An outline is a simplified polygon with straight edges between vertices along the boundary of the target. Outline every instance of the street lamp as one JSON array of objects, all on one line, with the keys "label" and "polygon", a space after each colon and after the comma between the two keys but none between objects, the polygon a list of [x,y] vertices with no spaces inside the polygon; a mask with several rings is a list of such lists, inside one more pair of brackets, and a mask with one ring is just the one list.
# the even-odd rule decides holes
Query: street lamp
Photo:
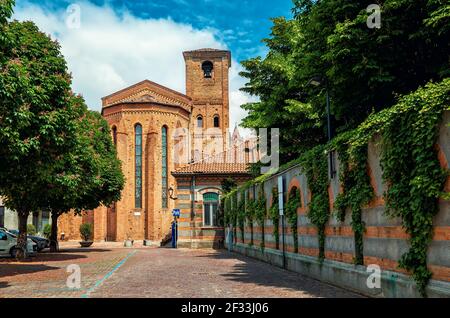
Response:
[{"label": "street lamp", "polygon": [[[178,232],[178,219],[180,211],[178,210],[178,214],[174,214],[177,209],[175,209],[172,211],[174,219],[171,227],[172,231],[172,246],[173,248],[177,248]],[[169,198],[174,201],[178,199],[177,197],[173,197],[174,190],[173,187],[169,187],[168,190]]]},{"label": "street lamp", "polygon": [[173,187],[169,187],[168,192],[169,194],[169,198],[173,200],[177,200],[178,199],[177,197],[173,197],[174,190]]},{"label": "street lamp", "polygon": [[[327,127],[328,141],[331,141],[332,137],[331,126],[330,102],[329,89],[328,82],[327,78],[320,76],[314,76],[308,81],[307,85],[312,85],[317,87],[323,85],[325,85],[326,93],[326,100],[327,122]],[[329,167],[330,171],[329,171],[331,179],[332,178],[334,178],[335,174],[333,155],[333,152],[329,151]]]}]

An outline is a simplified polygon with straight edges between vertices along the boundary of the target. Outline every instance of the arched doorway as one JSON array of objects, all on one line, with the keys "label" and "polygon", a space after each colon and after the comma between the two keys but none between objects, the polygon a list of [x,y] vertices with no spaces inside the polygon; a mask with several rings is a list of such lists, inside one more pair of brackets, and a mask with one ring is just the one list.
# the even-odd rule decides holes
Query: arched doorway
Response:
[{"label": "arched doorway", "polygon": [[209,192],[204,194],[203,195],[203,225],[206,226],[212,226],[210,227],[218,226],[218,214],[219,196],[217,193]]}]

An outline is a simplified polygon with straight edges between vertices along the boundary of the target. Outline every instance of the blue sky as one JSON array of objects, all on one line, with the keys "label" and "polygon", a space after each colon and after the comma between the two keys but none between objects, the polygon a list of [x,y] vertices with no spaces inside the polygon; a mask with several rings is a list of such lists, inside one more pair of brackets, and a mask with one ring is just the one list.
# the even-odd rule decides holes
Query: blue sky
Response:
[{"label": "blue sky", "polygon": [[[17,0],[13,18],[20,20],[32,20],[42,30],[58,41],[73,78],[73,90],[83,96],[91,109],[100,110],[102,97],[146,79],[151,80],[181,92],[185,93],[185,70],[182,51],[203,48],[229,49],[232,53],[232,67],[230,71],[230,127],[240,123],[247,113],[239,106],[258,99],[238,90],[245,85],[246,80],[238,75],[242,68],[240,61],[266,53],[266,49],[261,40],[269,35],[272,23],[269,18],[281,16],[291,17],[292,0],[279,0],[275,1],[263,0],[226,1],[218,0],[155,0],[151,1],[87,0],[68,1],[40,0]],[[76,28],[70,22],[73,15],[72,7],[76,7],[79,22]]]},{"label": "blue sky", "polygon": [[[101,6],[106,4],[114,8],[118,14],[128,11],[135,16],[145,19],[170,18],[177,22],[189,24],[198,29],[213,28],[218,30],[217,36],[227,44],[238,61],[239,61],[265,53],[265,49],[260,40],[270,35],[271,18],[280,16],[291,17],[292,0],[164,0],[91,0],[90,2]],[[59,1],[37,0],[29,1],[51,10],[65,8],[76,1],[63,0]],[[19,4],[25,1],[17,0]]]}]

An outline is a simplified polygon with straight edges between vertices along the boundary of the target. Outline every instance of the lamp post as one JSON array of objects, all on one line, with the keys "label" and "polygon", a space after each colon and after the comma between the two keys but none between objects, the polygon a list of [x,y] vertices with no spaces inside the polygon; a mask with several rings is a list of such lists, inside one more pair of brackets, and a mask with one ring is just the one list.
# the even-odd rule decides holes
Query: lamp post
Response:
[{"label": "lamp post", "polygon": [[[312,85],[317,87],[323,85],[325,85],[326,93],[326,102],[327,122],[327,129],[328,141],[331,141],[332,137],[331,124],[330,101],[330,99],[328,81],[326,78],[319,76],[315,76],[309,80],[307,84],[308,85]],[[333,157],[333,154],[330,150],[329,155],[329,173],[331,178],[334,178],[335,173]]]},{"label": "lamp post", "polygon": [[[172,227],[172,246],[173,248],[177,248],[178,232],[178,224],[177,219],[178,221],[178,216],[174,214],[174,219]],[[175,201],[175,200],[179,199],[177,197],[173,197],[173,193],[174,191],[173,187],[169,187],[168,191],[169,197],[170,199]]]}]

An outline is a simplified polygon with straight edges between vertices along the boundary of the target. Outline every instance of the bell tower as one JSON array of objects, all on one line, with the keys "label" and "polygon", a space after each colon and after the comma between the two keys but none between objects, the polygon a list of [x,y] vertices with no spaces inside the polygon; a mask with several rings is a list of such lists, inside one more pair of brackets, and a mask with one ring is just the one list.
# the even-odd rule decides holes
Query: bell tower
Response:
[{"label": "bell tower", "polygon": [[186,95],[190,97],[193,105],[189,130],[191,135],[191,159],[198,161],[212,156],[225,150],[227,141],[227,133],[229,126],[229,69],[231,66],[231,51],[212,49],[200,49],[198,50],[183,52],[186,66]]}]

